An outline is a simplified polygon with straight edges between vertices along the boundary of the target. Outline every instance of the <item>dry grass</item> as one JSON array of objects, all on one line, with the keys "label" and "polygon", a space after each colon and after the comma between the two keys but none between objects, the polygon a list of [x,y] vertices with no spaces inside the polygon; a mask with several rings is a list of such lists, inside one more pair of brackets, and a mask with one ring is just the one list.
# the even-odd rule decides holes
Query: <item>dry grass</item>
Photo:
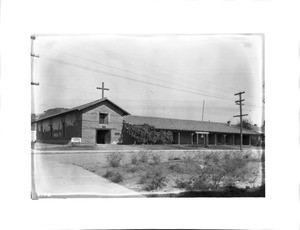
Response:
[{"label": "dry grass", "polygon": [[[260,186],[261,176],[261,162],[256,158],[251,157],[251,155],[245,154],[239,157],[240,152],[234,152],[229,154],[217,152],[218,153],[210,152],[199,155],[194,155],[173,156],[161,161],[158,155],[147,154],[147,160],[145,160],[145,153],[135,155],[136,159],[132,162],[129,160],[117,167],[113,167],[108,164],[104,165],[95,163],[83,164],[78,164],[91,172],[103,177],[108,172],[122,175],[123,179],[119,184],[139,192],[145,192],[151,190],[155,192],[167,192],[171,193],[177,191],[190,191],[196,188],[217,189],[225,185],[233,185],[239,187],[253,187]],[[226,169],[220,170],[227,163]],[[232,161],[236,156],[238,160]],[[231,166],[230,162],[236,162]],[[216,187],[208,187],[212,184]],[[153,187],[153,184],[158,185]],[[202,184],[205,183],[206,187]],[[222,174],[229,173],[226,175]]]}]

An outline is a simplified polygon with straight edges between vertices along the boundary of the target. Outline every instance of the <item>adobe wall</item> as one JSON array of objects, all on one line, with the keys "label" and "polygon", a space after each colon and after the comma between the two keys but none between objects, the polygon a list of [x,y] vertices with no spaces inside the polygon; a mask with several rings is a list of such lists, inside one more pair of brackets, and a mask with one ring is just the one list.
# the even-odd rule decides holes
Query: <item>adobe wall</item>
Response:
[{"label": "adobe wall", "polygon": [[[87,109],[82,112],[82,144],[92,145],[96,144],[96,130],[101,129],[105,130],[108,129],[110,130],[110,144],[114,144],[118,143],[121,136],[124,112],[115,106],[106,101],[105,100],[102,104],[94,106],[94,107]],[[99,124],[99,113],[108,113],[108,124]]]},{"label": "adobe wall", "polygon": [[[73,137],[81,137],[81,129],[80,131],[81,124],[80,117],[78,112],[73,112],[71,113],[63,114],[59,116],[54,117],[37,122],[37,141],[48,143],[63,144],[68,143],[71,139]],[[65,122],[65,135],[63,135],[63,122]],[[52,137],[51,134],[51,124],[52,126]]]}]

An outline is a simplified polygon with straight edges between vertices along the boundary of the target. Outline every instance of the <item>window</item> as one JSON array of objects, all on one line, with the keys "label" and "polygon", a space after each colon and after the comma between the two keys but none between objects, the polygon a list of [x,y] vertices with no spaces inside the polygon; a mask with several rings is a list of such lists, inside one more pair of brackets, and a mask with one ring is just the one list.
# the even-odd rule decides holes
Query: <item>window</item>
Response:
[{"label": "window", "polygon": [[102,113],[100,113],[99,116],[99,124],[108,124],[108,114]]}]

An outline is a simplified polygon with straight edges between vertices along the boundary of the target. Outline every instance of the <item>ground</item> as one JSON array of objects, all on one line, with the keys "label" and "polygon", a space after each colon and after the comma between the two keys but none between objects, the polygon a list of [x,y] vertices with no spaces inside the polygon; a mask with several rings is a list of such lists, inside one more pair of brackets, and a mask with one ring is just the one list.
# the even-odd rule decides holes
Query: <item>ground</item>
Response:
[{"label": "ground", "polygon": [[[235,176],[239,174],[238,169],[233,176],[240,180],[235,182],[240,188],[251,187],[259,187],[262,179],[261,161],[262,149],[256,148],[247,148],[241,153],[236,146],[226,146],[228,149],[222,149],[221,146],[215,146],[220,149],[212,148],[208,149],[204,148],[195,149],[188,146],[169,145],[163,146],[128,146],[112,145],[98,146],[92,149],[84,149],[81,147],[73,147],[52,145],[40,144],[36,144],[35,147],[40,150],[34,150],[35,159],[39,159],[39,162],[48,161],[58,162],[61,164],[78,166],[89,171],[102,178],[106,177],[109,180],[115,180],[111,174],[121,174],[123,181],[116,182],[131,190],[147,195],[152,194],[175,193],[186,192],[187,181],[191,182],[194,177],[205,167],[207,175],[210,168],[206,167],[207,163],[215,161],[213,158],[205,158],[205,156],[218,156],[219,159],[226,155],[232,156],[237,155],[241,155],[246,162],[240,170],[240,175],[248,175],[243,180]],[[151,178],[153,175],[150,175],[150,182],[146,175],[149,172],[158,172],[162,175],[154,175],[163,178],[164,186],[148,190],[147,185],[151,184]],[[110,167],[107,161],[107,156],[111,154],[119,154],[120,152],[123,156],[119,167]],[[147,162],[141,160],[141,155],[147,155]],[[155,163],[153,159],[158,156],[159,160]],[[132,161],[133,157],[136,157],[137,162]],[[221,181],[219,184],[226,183]],[[144,182],[141,181],[144,176]]]},{"label": "ground", "polygon": [[[101,162],[85,163],[75,164],[82,167],[89,171],[118,183],[130,189],[144,194],[159,193],[177,193],[189,191],[195,188],[189,188],[191,182],[196,175],[201,174],[201,178],[208,181],[212,177],[221,178],[219,185],[233,181],[238,188],[250,187],[248,188],[259,187],[261,184],[261,163],[259,158],[252,157],[246,153],[241,157],[241,161],[238,164],[231,164],[234,158],[237,153],[231,151],[230,153],[220,152],[214,152],[206,153],[202,151],[201,155],[184,153],[177,154],[177,156],[166,154],[169,156],[163,158],[161,154],[142,153],[130,156],[138,158],[137,162],[131,163],[124,163],[117,167],[113,167],[107,164],[103,165]],[[214,163],[215,159],[223,159],[224,153],[229,156],[227,163],[220,161],[221,166]],[[163,180],[162,187],[149,188],[158,180]],[[148,159],[141,161],[141,155],[147,154]],[[227,164],[227,170],[219,170]],[[160,160],[156,162],[152,160],[153,157]],[[201,173],[204,169],[205,177],[203,177]],[[217,158],[209,158],[213,155],[217,156]],[[246,163],[241,165],[241,162],[246,162]],[[127,154],[126,158],[130,157]],[[231,170],[229,173],[228,168]]]},{"label": "ground", "polygon": [[[207,148],[203,146],[199,146],[197,149],[195,146],[187,145],[180,145],[176,144],[168,145],[127,145],[109,144],[105,144],[89,146],[74,146],[68,145],[50,144],[36,142],[36,143],[32,144],[32,149],[41,150],[56,150],[60,151],[67,150],[184,150],[207,149],[230,149],[237,150],[241,147],[238,145],[211,145]],[[261,147],[259,147],[245,145],[245,146],[242,147],[245,149],[261,149]]]}]

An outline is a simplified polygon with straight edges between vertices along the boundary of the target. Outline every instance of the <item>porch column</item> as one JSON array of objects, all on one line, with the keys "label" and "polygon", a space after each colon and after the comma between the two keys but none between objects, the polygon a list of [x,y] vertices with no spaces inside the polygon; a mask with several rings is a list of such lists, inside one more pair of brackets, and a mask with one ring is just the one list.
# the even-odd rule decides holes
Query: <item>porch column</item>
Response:
[{"label": "porch column", "polygon": [[249,146],[251,146],[251,135],[249,135]]},{"label": "porch column", "polygon": [[214,135],[215,139],[214,137],[215,143],[213,144],[217,145],[217,134]]},{"label": "porch column", "polygon": [[191,133],[191,145],[193,145],[193,133]]},{"label": "porch column", "polygon": [[233,134],[233,145],[235,145],[235,134]]},{"label": "porch column", "polygon": [[178,145],[180,145],[180,132],[178,132]]},{"label": "porch column", "polygon": [[209,143],[209,136],[210,135],[206,134],[206,139],[205,146],[208,147]]},{"label": "porch column", "polygon": [[198,133],[196,133],[196,146],[198,149]]},{"label": "porch column", "polygon": [[223,142],[225,146],[226,144],[226,134],[224,134],[223,137]]}]

